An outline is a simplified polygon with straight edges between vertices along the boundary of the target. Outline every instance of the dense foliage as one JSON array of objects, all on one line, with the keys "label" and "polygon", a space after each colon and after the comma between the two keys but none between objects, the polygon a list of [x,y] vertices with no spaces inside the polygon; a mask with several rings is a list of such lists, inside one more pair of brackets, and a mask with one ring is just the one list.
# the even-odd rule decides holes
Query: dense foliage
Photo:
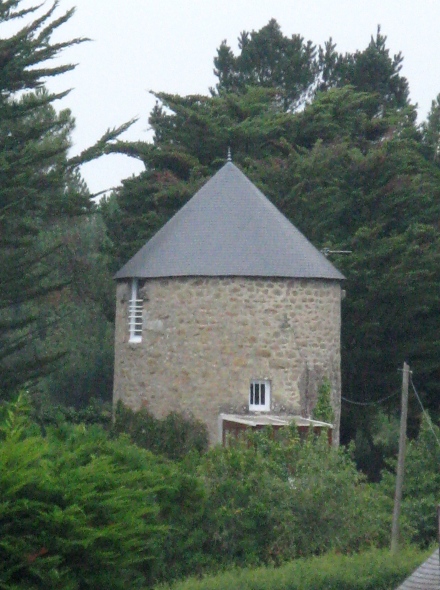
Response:
[{"label": "dense foliage", "polygon": [[[201,455],[193,450],[175,462],[141,448],[122,433],[123,423],[114,429],[93,424],[95,411],[81,417],[89,421],[75,424],[79,416],[38,419],[23,395],[17,401],[0,407],[0,520],[3,528],[0,544],[0,586],[19,589],[46,588],[140,588],[160,582],[237,566],[280,565],[295,558],[306,558],[330,552],[350,554],[388,546],[395,480],[391,470],[380,484],[366,484],[347,451],[329,446],[326,437],[311,436],[301,443],[294,430],[259,432],[231,442],[228,447],[215,447]],[[427,422],[417,439],[409,445],[401,527],[402,538],[426,547],[436,539],[436,505],[439,492],[438,467],[437,427]],[[132,438],[145,445],[141,432],[133,432],[134,420],[126,421]],[[382,576],[381,564],[371,565],[371,574]],[[325,570],[325,576],[341,576],[338,567],[336,572]]]},{"label": "dense foliage", "polygon": [[[64,48],[81,41],[77,39],[64,43],[50,44],[52,32],[71,17],[72,11],[54,20],[55,3],[47,12],[13,35],[0,39],[2,57],[0,83],[0,150],[1,156],[0,233],[0,360],[2,387],[7,390],[41,373],[42,367],[53,358],[51,354],[43,355],[32,346],[39,328],[46,326],[47,318],[40,318],[32,303],[59,288],[64,282],[57,274],[53,256],[59,245],[55,242],[46,243],[40,239],[41,227],[57,218],[62,211],[74,215],[83,212],[89,203],[85,192],[66,190],[70,182],[71,172],[67,165],[67,153],[73,121],[68,110],[57,114],[51,105],[60,95],[49,94],[43,88],[44,79],[72,69],[71,65],[51,67],[46,64]],[[0,8],[0,25],[5,25],[32,14],[38,7],[23,9],[17,0],[3,3]]]},{"label": "dense foliage", "polygon": [[[35,424],[29,421],[29,410],[22,396],[14,406],[4,406],[1,432],[0,479],[0,511],[2,527],[2,538],[0,544],[0,586],[6,588],[21,588],[28,590],[35,588],[138,588],[167,571],[181,547],[192,543],[195,518],[199,510],[201,491],[197,480],[171,464],[132,444],[124,437],[112,439],[98,426],[66,425],[56,428],[48,428],[44,438]],[[178,548],[171,543],[170,536],[183,522],[185,529],[185,537]],[[184,559],[181,567],[186,568]]]},{"label": "dense foliage", "polygon": [[191,452],[204,453],[208,447],[208,435],[206,425],[192,417],[175,412],[169,414],[162,419],[157,418],[144,409],[133,411],[119,402],[114,412],[110,403],[105,403],[99,398],[92,398],[87,406],[78,409],[64,404],[54,404],[45,396],[38,397],[34,393],[31,417],[39,426],[44,434],[49,427],[59,428],[66,424],[73,425],[99,425],[112,436],[126,435],[132,443],[157,455],[161,455],[173,460],[180,460]]},{"label": "dense foliage", "polygon": [[318,70],[318,66],[316,58],[316,48],[311,41],[305,42],[301,35],[294,35],[290,38],[285,37],[275,19],[271,19],[269,23],[259,31],[242,32],[239,38],[240,55],[235,56],[227,43],[223,41],[214,60],[215,73],[219,80],[216,89],[218,93],[235,93],[245,91],[247,86],[259,86],[276,89],[284,109],[290,109],[301,103],[314,83]]},{"label": "dense foliage", "polygon": [[279,564],[293,557],[308,556],[334,550],[345,552],[357,551],[375,545],[387,544],[389,519],[389,500],[364,482],[347,451],[329,448],[326,435],[316,438],[312,436],[301,444],[293,428],[274,440],[270,432],[253,434],[248,440],[235,442],[226,448],[215,447],[201,459],[201,471],[209,491],[205,524],[207,528],[210,548],[223,563],[241,565],[267,563]]},{"label": "dense foliage", "polygon": [[[358,442],[357,457],[365,471],[376,477],[384,459],[376,454],[395,454],[391,435],[402,358],[410,362],[424,402],[438,416],[439,374],[440,235],[437,220],[440,213],[440,98],[434,100],[427,121],[418,127],[406,80],[400,74],[402,55],[391,57],[380,29],[365,50],[341,55],[331,40],[321,49],[297,35],[287,39],[274,19],[259,31],[241,33],[238,56],[223,42],[214,61],[219,82],[209,96],[177,96],[160,92],[150,117],[154,142],[114,143],[120,129],[110,132],[77,158],[68,158],[73,120],[69,112],[54,109],[58,97],[44,88],[46,78],[68,72],[72,65],[48,66],[48,60],[81,39],[52,44],[51,36],[73,13],[56,17],[57,6],[22,8],[21,0],[9,0],[0,5],[0,26],[17,22],[17,32],[0,40],[0,371],[2,397],[11,396],[22,384],[33,385],[34,407],[23,396],[14,404],[0,406],[0,588],[17,589],[143,588],[159,582],[236,566],[280,565],[289,560],[331,552],[352,553],[388,544],[394,481],[392,460],[380,484],[368,484],[357,470],[350,451],[331,449],[324,438],[310,438],[302,445],[292,431],[277,439],[263,432],[222,448],[206,449],[206,432],[200,424],[172,415],[161,421],[119,407],[114,425],[100,404],[111,392],[113,291],[110,275],[170,218],[223,163],[230,145],[234,161],[320,249],[351,251],[350,255],[331,258],[345,274],[348,296],[343,305],[343,397],[362,404],[390,397],[382,413],[343,404],[343,436]],[[240,574],[205,582],[207,587],[295,587],[299,578],[312,587],[376,589],[396,585],[421,557],[404,554],[405,567],[382,554],[340,559],[333,553],[322,561],[300,561],[283,569]],[[402,536],[425,547],[436,537],[435,507],[439,496],[439,429],[426,420],[409,446],[402,512]],[[77,169],[82,162],[116,149],[144,161],[145,172],[127,180],[96,210]],[[324,386],[316,417],[329,420],[328,391]],[[55,410],[47,406],[47,396],[76,408]],[[99,397],[96,408],[83,409],[91,396]],[[411,405],[412,433],[419,412]]]},{"label": "dense foliage", "polygon": [[[440,428],[432,422],[429,416],[424,415],[418,437],[408,442],[405,463],[405,473],[402,503],[402,515],[406,538],[411,542],[417,544],[422,547],[426,547],[438,537],[438,521],[436,513],[440,495],[440,476],[439,472],[440,458]],[[383,472],[383,478],[380,486],[383,492],[391,498],[395,489],[395,461],[390,461],[387,470]]]},{"label": "dense foliage", "polygon": [[408,104],[409,94],[408,82],[400,73],[403,59],[400,53],[391,57],[386,44],[386,38],[381,34],[380,26],[365,50],[342,54],[336,50],[336,46],[331,39],[317,50],[311,41],[305,42],[301,35],[284,36],[279,25],[274,18],[268,24],[258,31],[243,31],[238,38],[239,55],[235,56],[226,41],[222,42],[214,59],[215,73],[219,80],[212,94],[244,94],[250,86],[275,89],[278,103],[284,110],[294,110],[312,98],[319,91],[351,85],[357,90],[374,94],[378,106],[382,109],[389,107],[403,107]]},{"label": "dense foliage", "polygon": [[231,571],[199,580],[192,578],[172,585],[172,590],[336,590],[388,590],[396,588],[429,555],[413,549],[404,551],[394,556],[387,550],[372,550],[353,556],[344,556],[337,553],[306,560],[300,559],[276,569],[270,568],[247,569]]},{"label": "dense foliage", "polygon": [[208,432],[205,424],[190,416],[186,417],[176,412],[172,412],[162,419],[158,419],[145,409],[141,409],[136,412],[126,407],[120,401],[116,409],[114,422],[111,427],[113,432],[119,434],[123,433],[129,436],[131,441],[142,448],[147,449],[156,454],[164,455],[168,458],[174,460],[181,459],[191,452],[204,453],[208,447]]},{"label": "dense foliage", "polygon": [[38,380],[33,389],[35,395],[79,409],[85,407],[91,398],[98,398],[110,403],[113,386],[114,330],[114,285],[105,260],[99,252],[105,233],[102,221],[98,213],[93,211],[71,221],[60,221],[52,229],[49,239],[59,240],[63,246],[57,251],[55,262],[58,274],[66,281],[65,286],[38,303],[38,315],[49,318],[49,325],[38,333],[38,349],[57,351],[62,356],[48,375]]},{"label": "dense foliage", "polygon": [[[97,425],[73,424],[60,420],[54,425],[33,422],[26,398],[21,396],[16,403],[2,406],[0,419],[2,446],[0,457],[0,511],[3,535],[0,544],[0,581],[7,588],[110,588],[135,587],[235,566],[279,565],[296,557],[308,557],[333,551],[351,553],[388,544],[393,498],[385,487],[363,481],[347,451],[330,447],[325,437],[311,437],[302,444],[292,430],[274,439],[270,431],[257,434],[224,447],[214,448],[201,455],[193,451],[175,463],[132,444],[127,436],[106,430]],[[413,518],[410,527],[407,509],[404,535],[418,527],[419,541],[429,542],[433,534]]]},{"label": "dense foliage", "polygon": [[[109,395],[111,383],[113,304],[107,305],[111,289],[105,262],[97,262],[97,241],[102,244],[103,230],[93,209],[89,192],[78,172],[78,165],[115,148],[114,141],[127,125],[106,133],[95,145],[73,159],[68,157],[74,120],[68,110],[55,111],[56,101],[66,95],[68,91],[56,94],[47,91],[45,81],[73,69],[73,64],[50,65],[60,52],[84,40],[74,39],[63,42],[53,42],[52,37],[73,14],[73,9],[59,16],[57,0],[48,8],[15,0],[8,0],[0,5],[0,351],[1,394],[8,395],[24,384],[39,383],[39,389],[51,392],[65,388],[58,397],[79,404],[89,395]],[[59,372],[57,378],[43,382],[41,378],[57,368]],[[93,372],[92,364],[103,368]]]}]

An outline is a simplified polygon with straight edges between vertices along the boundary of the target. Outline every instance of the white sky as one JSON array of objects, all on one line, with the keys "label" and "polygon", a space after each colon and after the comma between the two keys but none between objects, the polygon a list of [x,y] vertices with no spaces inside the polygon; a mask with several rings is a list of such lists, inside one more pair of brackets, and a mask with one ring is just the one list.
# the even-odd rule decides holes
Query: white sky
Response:
[{"label": "white sky", "polygon": [[[380,23],[392,55],[401,51],[404,57],[403,73],[409,80],[412,101],[419,104],[419,119],[424,119],[433,99],[440,93],[440,0],[139,0],[60,0],[59,12],[76,5],[76,12],[71,21],[61,28],[56,38],[65,40],[77,36],[89,37],[94,41],[66,50],[61,60],[78,63],[77,69],[54,80],[50,87],[58,90],[73,87],[69,96],[59,103],[59,107],[69,107],[76,119],[77,127],[73,137],[75,154],[90,145],[108,129],[135,117],[140,119],[123,138],[149,140],[148,115],[155,101],[148,90],[163,91],[180,94],[207,94],[209,87],[217,83],[213,73],[213,58],[223,38],[236,50],[238,34],[243,30],[258,30],[273,17],[277,19],[285,35],[299,34],[319,45],[332,37],[341,52],[364,49]],[[122,156],[109,156],[83,166],[82,173],[93,193],[118,185],[122,179],[140,171],[144,167],[133,159]]]}]

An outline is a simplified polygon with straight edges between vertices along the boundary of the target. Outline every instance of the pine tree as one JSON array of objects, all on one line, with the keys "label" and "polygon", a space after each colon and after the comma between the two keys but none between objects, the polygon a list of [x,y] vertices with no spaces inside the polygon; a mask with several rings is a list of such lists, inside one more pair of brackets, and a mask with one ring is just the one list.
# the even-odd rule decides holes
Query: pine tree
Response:
[{"label": "pine tree", "polygon": [[[81,163],[112,149],[109,144],[114,140],[120,130],[109,131],[98,143],[73,160],[67,159],[73,120],[68,109],[57,113],[53,105],[56,100],[64,96],[68,91],[57,94],[48,92],[45,87],[45,80],[69,71],[75,66],[69,64],[52,66],[48,63],[63,50],[85,39],[74,39],[64,42],[51,42],[52,34],[73,16],[73,9],[57,17],[58,1],[54,2],[45,13],[39,5],[24,7],[22,0],[10,0],[0,4],[0,363],[1,391],[7,392],[32,380],[48,371],[52,362],[60,357],[61,351],[43,351],[39,343],[41,334],[50,329],[51,318],[44,317],[42,303],[72,279],[61,271],[57,256],[63,245],[62,241],[50,239],[50,232],[60,219],[73,219],[90,211],[90,196],[87,190],[75,182],[76,170]],[[22,20],[27,22],[12,35],[2,34],[2,30]]]},{"label": "pine tree", "polygon": [[423,137],[423,143],[427,157],[438,164],[440,159],[440,93],[431,104],[431,108],[427,116],[427,120],[421,126]]},{"label": "pine tree", "polygon": [[321,79],[318,89],[322,91],[334,87],[353,86],[356,90],[376,94],[378,102],[378,108],[382,109],[391,107],[402,108],[409,105],[409,88],[408,81],[400,74],[402,66],[403,58],[400,52],[391,57],[390,52],[386,45],[387,37],[381,34],[380,25],[374,38],[372,35],[369,45],[363,51],[359,50],[353,53],[339,54],[336,50],[336,46],[331,39],[319,51],[319,56],[318,60]]},{"label": "pine tree", "polygon": [[403,58],[400,52],[392,57],[386,44],[387,38],[381,32],[380,25],[365,49],[343,54],[338,52],[331,38],[323,46],[318,48],[310,41],[305,42],[304,38],[297,34],[290,37],[284,36],[276,19],[272,20],[258,31],[242,32],[238,40],[240,53],[236,56],[226,41],[222,42],[214,59],[214,72],[218,79],[216,87],[210,91],[215,94],[230,93],[244,93],[248,87],[253,86],[276,89],[280,103],[285,110],[293,110],[311,100],[316,92],[351,85],[357,90],[376,94],[378,110],[387,107],[406,107],[409,102],[409,87],[406,78],[401,75]]},{"label": "pine tree", "polygon": [[219,80],[216,89],[217,93],[229,92],[242,93],[250,86],[256,86],[276,89],[279,95],[280,102],[286,110],[294,109],[303,102],[315,80],[317,70],[316,49],[310,40],[306,42],[300,35],[293,35],[289,38],[283,35],[279,25],[275,19],[271,19],[268,24],[258,31],[250,32],[244,31],[240,34],[239,41],[240,54],[235,57],[227,42],[223,41],[214,59],[215,73]]},{"label": "pine tree", "polygon": [[[402,359],[408,359],[419,380],[426,404],[437,411],[438,388],[437,379],[439,347],[438,342],[440,293],[440,233],[437,226],[440,198],[440,176],[437,168],[425,155],[413,108],[389,110],[381,117],[375,117],[375,95],[342,88],[319,95],[312,104],[296,116],[298,126],[297,143],[282,167],[274,160],[264,162],[259,172],[268,187],[283,187],[277,202],[286,215],[320,248],[350,251],[347,255],[333,255],[331,259],[347,278],[345,286],[347,297],[342,304],[342,372],[344,397],[361,403],[377,401],[399,391],[400,385],[397,369]],[[344,440],[353,436],[358,427],[368,429],[373,414],[343,403]],[[398,396],[388,402],[388,408],[398,408]]]}]

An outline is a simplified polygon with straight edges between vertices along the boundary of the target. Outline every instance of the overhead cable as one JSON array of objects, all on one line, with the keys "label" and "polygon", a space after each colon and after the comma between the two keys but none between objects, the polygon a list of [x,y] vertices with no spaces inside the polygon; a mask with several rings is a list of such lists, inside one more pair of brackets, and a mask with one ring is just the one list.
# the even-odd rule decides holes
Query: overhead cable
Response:
[{"label": "overhead cable", "polygon": [[359,402],[354,400],[350,400],[346,398],[341,396],[341,399],[346,402],[354,405],[365,406],[371,406],[380,404],[398,394],[400,392],[396,392],[384,398],[375,401],[369,402]]},{"label": "overhead cable", "polygon": [[412,388],[424,415],[431,430],[436,440],[437,444],[440,449],[440,441],[433,427],[432,422],[422,403],[420,398],[414,385],[411,375],[410,376],[410,380]]}]

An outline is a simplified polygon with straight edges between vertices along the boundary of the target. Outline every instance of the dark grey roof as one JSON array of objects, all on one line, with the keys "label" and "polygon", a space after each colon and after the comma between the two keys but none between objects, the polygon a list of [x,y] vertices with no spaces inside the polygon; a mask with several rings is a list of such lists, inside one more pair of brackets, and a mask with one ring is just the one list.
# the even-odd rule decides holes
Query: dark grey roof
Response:
[{"label": "dark grey roof", "polygon": [[432,555],[409,577],[396,589],[399,590],[439,590],[440,586],[440,576],[439,551],[437,548]]},{"label": "dark grey roof", "polygon": [[135,255],[116,275],[117,279],[136,277],[140,278],[194,276],[228,276],[318,278],[342,280],[343,276],[287,219],[233,163],[227,162]]}]

